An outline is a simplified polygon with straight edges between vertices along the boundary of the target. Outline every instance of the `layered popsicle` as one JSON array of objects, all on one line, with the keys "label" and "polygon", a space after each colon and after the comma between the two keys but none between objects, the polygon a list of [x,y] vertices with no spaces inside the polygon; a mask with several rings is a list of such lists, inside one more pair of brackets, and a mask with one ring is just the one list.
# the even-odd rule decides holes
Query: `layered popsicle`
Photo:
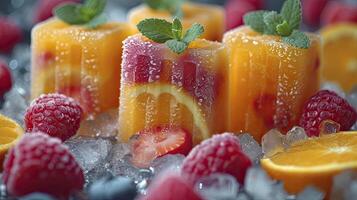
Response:
[{"label": "layered popsicle", "polygon": [[226,105],[227,96],[228,70],[226,48],[220,43],[203,40],[198,39],[191,43],[188,48],[181,54],[177,54],[173,52],[164,44],[156,43],[140,35],[134,35],[124,41],[122,68],[122,74],[121,91],[119,115],[119,130],[120,138],[126,141],[134,134],[145,129],[161,126],[170,126],[179,127],[185,130],[191,134],[193,138],[193,142],[197,143],[215,133],[219,133],[225,130],[226,123],[227,103]]},{"label": "layered popsicle", "polygon": [[283,42],[281,36],[264,35],[256,32],[246,26],[241,27],[226,33],[223,40],[229,49],[230,74],[229,95],[229,111],[230,115],[228,129],[229,131],[238,132],[248,132],[254,135],[255,139],[260,140],[263,134],[272,128],[277,128],[283,131],[289,130],[292,126],[296,125],[301,114],[304,102],[318,90],[319,46],[319,37],[312,34],[308,34],[311,44],[309,48],[305,49],[292,46]]},{"label": "layered popsicle", "polygon": [[[182,5],[182,9],[183,15],[182,21],[184,29],[188,28],[195,23],[199,23],[203,25],[205,29],[205,33],[200,37],[208,40],[217,41],[221,41],[225,28],[225,22],[224,11],[220,6],[216,6],[212,5],[187,2]],[[130,10],[128,15],[129,21],[134,27],[141,21],[148,18],[157,18],[164,19],[169,21],[173,18],[170,12],[165,10],[155,10],[151,8],[146,5],[141,5]]]},{"label": "layered popsicle", "polygon": [[109,109],[118,107],[118,103],[120,83],[120,70],[122,46],[122,42],[131,32],[130,26],[123,23],[106,23],[94,29],[89,29],[83,26],[71,25],[54,18],[38,25],[33,29],[32,36],[32,79],[31,90],[32,98],[35,98],[42,94],[58,92],[72,97],[79,101],[87,117],[91,117],[98,113],[105,111]]}]

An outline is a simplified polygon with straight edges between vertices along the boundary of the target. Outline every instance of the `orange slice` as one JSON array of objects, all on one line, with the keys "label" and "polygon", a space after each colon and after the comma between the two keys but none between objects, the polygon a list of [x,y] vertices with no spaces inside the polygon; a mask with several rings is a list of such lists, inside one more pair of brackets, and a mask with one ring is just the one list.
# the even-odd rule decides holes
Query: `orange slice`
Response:
[{"label": "orange slice", "polygon": [[2,171],[2,164],[4,160],[5,156],[7,152],[19,139],[23,134],[23,129],[14,121],[0,114],[0,164],[1,164],[0,168]]},{"label": "orange slice", "polygon": [[346,92],[350,91],[357,83],[357,28],[357,24],[347,24],[338,24],[329,26],[321,30],[322,40],[323,38],[322,47],[322,56],[321,64],[322,68],[321,71],[323,80],[328,81],[335,82],[339,84]]},{"label": "orange slice", "polygon": [[122,89],[119,116],[119,132],[120,138],[126,141],[133,135],[143,129],[166,124],[178,126],[186,130],[192,134],[193,142],[196,144],[206,138],[210,137],[210,132],[204,115],[198,103],[189,94],[173,85],[167,84],[154,84],[156,83],[125,87]]},{"label": "orange slice", "polygon": [[274,178],[278,180],[282,180],[287,191],[291,193],[297,193],[303,190],[307,186],[312,185],[328,193],[331,189],[333,176],[347,169],[357,170],[357,132],[341,132],[339,133],[309,139],[295,143],[285,151],[281,153],[278,153],[268,158],[262,158],[261,163],[262,167]]}]

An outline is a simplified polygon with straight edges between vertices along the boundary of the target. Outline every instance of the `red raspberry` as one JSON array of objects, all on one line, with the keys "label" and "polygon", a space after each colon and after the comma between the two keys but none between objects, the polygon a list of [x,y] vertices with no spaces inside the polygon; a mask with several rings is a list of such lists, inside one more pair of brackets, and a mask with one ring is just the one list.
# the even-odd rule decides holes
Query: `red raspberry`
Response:
[{"label": "red raspberry", "polygon": [[199,145],[194,148],[186,158],[183,163],[182,170],[184,174],[188,176],[188,178],[194,182],[200,177],[209,175],[212,173],[227,173],[237,178],[240,183],[243,183],[246,171],[252,164],[250,160],[241,150],[238,138],[231,134],[225,133],[226,134],[216,135],[209,139],[204,141]]},{"label": "red raspberry", "polygon": [[342,3],[338,1],[330,1],[326,6],[321,15],[321,18],[322,24],[326,25],[341,22],[352,22],[357,23],[357,6],[355,5],[350,5],[342,2]]},{"label": "red raspberry", "polygon": [[248,1],[238,1],[230,0],[232,1],[228,1],[225,6],[226,14],[226,29],[229,30],[230,30],[243,24],[243,16],[248,12],[256,10],[256,7]]},{"label": "red raspberry", "polygon": [[148,191],[146,196],[142,196],[139,200],[201,200],[197,193],[193,190],[191,185],[182,177],[178,174],[177,174],[170,172],[169,173],[165,173],[164,176],[156,178],[153,182],[148,189]]},{"label": "red raspberry", "polygon": [[30,193],[37,192],[47,193],[60,198],[67,199],[70,194],[76,191],[83,189],[84,179],[83,171],[67,148],[67,147],[63,145],[59,139],[50,137],[48,135],[41,133],[34,133],[30,134],[27,134],[17,143],[15,147],[10,150],[9,154],[4,163],[3,179],[9,193],[15,196],[23,196]]},{"label": "red raspberry", "polygon": [[12,86],[12,82],[11,73],[8,67],[5,63],[4,61],[0,60],[0,94],[0,99],[2,98],[4,94],[10,90]]},{"label": "red raspberry", "polygon": [[40,0],[37,5],[36,12],[35,10],[34,22],[37,23],[38,23],[47,19],[53,16],[52,10],[57,6],[64,3],[74,2],[75,3],[80,1],[78,0]]},{"label": "red raspberry", "polygon": [[336,122],[340,124],[340,130],[343,131],[349,130],[356,121],[357,117],[357,113],[353,107],[344,99],[339,96],[335,93],[331,91],[325,90],[320,91],[309,99],[304,108],[302,116],[301,116],[299,125],[304,128],[308,136],[318,136],[320,123],[326,120],[331,120]]},{"label": "red raspberry", "polygon": [[9,19],[4,17],[0,17],[0,52],[7,53],[11,52],[14,47],[17,43],[21,41],[22,37],[22,33],[20,27],[14,23],[14,22]]},{"label": "red raspberry", "polygon": [[329,0],[304,0],[302,1],[303,17],[305,22],[310,25],[315,26],[319,25],[320,21],[320,17],[322,12],[328,1]]},{"label": "red raspberry", "polygon": [[27,132],[35,132],[39,131],[47,134],[51,136],[59,138],[64,141],[76,134],[80,124],[83,113],[82,109],[76,101],[71,98],[61,94],[46,94],[48,95],[43,95],[33,101],[30,106],[27,110],[25,116],[25,123]]}]

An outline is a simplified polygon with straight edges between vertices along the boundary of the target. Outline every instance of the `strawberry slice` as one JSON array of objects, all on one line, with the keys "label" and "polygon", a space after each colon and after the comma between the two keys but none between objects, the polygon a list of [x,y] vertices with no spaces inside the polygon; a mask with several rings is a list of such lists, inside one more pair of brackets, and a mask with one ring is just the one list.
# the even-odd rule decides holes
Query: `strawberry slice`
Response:
[{"label": "strawberry slice", "polygon": [[190,133],[179,127],[166,125],[164,126],[159,126],[142,130],[132,137],[131,144],[132,162],[135,166],[140,167],[146,167],[156,158],[168,154],[180,154],[187,155],[192,148],[192,138]]}]

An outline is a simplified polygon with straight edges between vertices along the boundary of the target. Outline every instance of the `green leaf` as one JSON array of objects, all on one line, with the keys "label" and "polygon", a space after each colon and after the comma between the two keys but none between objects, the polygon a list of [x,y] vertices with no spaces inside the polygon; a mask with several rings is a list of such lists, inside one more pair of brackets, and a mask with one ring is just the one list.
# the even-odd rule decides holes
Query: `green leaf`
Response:
[{"label": "green leaf", "polygon": [[268,11],[253,11],[255,12],[250,12],[246,14],[245,14],[243,18],[244,24],[249,26],[254,30],[260,33],[264,33],[266,28],[266,26],[264,22],[264,14],[268,13]]},{"label": "green leaf", "polygon": [[290,25],[291,29],[299,29],[302,16],[301,5],[301,4],[300,0],[286,0],[283,5],[282,9],[281,9],[280,13],[287,22]]},{"label": "green leaf", "polygon": [[284,21],[283,20],[282,16],[277,13],[278,12],[272,11],[263,14],[263,20],[265,24],[265,28],[264,33],[267,34],[276,35],[278,34],[276,28],[278,27],[276,26],[280,24]]},{"label": "green leaf", "polygon": [[181,54],[182,53],[187,49],[188,45],[188,44],[182,41],[178,41],[180,40],[172,39],[174,40],[169,40],[164,43],[174,52],[178,54]]},{"label": "green leaf", "polygon": [[159,43],[163,43],[169,40],[174,38],[172,31],[172,23],[166,21],[161,19],[157,19],[151,18],[150,19],[146,19],[141,21],[137,26],[138,29],[143,35],[152,40]]},{"label": "green leaf", "polygon": [[54,12],[55,16],[56,16],[63,21],[69,24],[75,24],[73,25],[83,24],[87,22],[87,18],[81,14],[80,9],[81,9],[81,5],[75,4],[65,4],[65,5],[58,7],[55,8]]},{"label": "green leaf", "polygon": [[96,28],[102,24],[103,24],[107,22],[107,18],[105,14],[102,14],[98,16],[92,19],[92,20],[85,24],[86,27],[92,29]]},{"label": "green leaf", "polygon": [[283,40],[284,42],[296,47],[306,49],[310,47],[310,41],[307,35],[300,31],[296,30],[294,30],[290,36],[284,37],[283,36]]},{"label": "green leaf", "polygon": [[190,29],[188,29],[184,36],[185,37],[181,40],[184,42],[187,44],[188,44],[193,41],[197,38],[201,36],[204,32],[204,27],[200,24],[196,23],[192,25]]},{"label": "green leaf", "polygon": [[106,21],[102,15],[101,17],[101,15],[104,10],[106,4],[106,0],[87,0],[83,5],[81,4],[68,3],[61,6],[55,8],[54,12],[55,16],[56,16],[63,21],[69,24],[76,25],[84,25],[88,27],[93,28],[98,26],[101,24],[106,22]]},{"label": "green leaf", "polygon": [[290,27],[286,20],[284,20],[284,21],[276,26],[276,30],[279,35],[282,36],[287,36],[291,35],[292,31],[293,31]]},{"label": "green leaf", "polygon": [[182,29],[183,29],[181,21],[177,18],[176,17],[173,21],[172,28],[172,32],[175,39],[180,40],[182,39]]}]

